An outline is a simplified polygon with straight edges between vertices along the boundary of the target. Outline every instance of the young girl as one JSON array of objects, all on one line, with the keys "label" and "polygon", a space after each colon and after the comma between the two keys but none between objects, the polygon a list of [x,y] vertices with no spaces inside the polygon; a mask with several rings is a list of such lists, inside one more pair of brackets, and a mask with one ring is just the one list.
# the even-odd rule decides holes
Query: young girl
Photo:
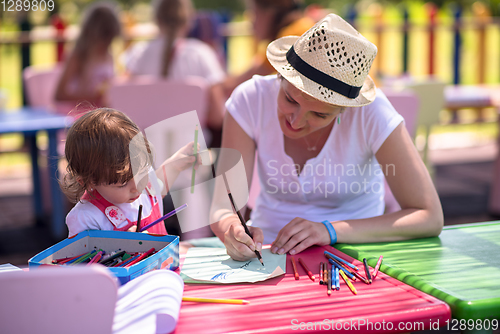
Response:
[{"label": "young girl", "polygon": [[102,2],[95,4],[88,9],[84,17],[79,36],[75,44],[73,51],[65,63],[63,71],[56,90],[55,99],[60,102],[63,101],[72,103],[71,105],[59,104],[59,108],[65,107],[71,110],[78,103],[87,102],[94,106],[103,106],[103,94],[106,85],[114,75],[114,70],[113,59],[110,52],[110,47],[112,42],[115,37],[119,36],[121,29],[119,20],[114,8],[111,4]]},{"label": "young girl", "polygon": [[[69,237],[87,229],[132,231],[136,231],[139,207],[143,207],[142,211],[141,228],[162,216],[159,203],[168,190],[167,184],[171,185],[181,171],[192,166],[195,160],[192,142],[183,147],[161,165],[156,172],[152,169],[153,163],[153,154],[152,149],[141,133],[137,125],[121,112],[106,108],[100,108],[87,113],[77,120],[68,131],[65,148],[65,153],[68,164],[67,174],[60,183],[62,189],[71,201],[77,203],[67,216],[66,221],[69,231]],[[150,228],[148,232],[160,234],[167,234],[164,224],[160,223]]]}]

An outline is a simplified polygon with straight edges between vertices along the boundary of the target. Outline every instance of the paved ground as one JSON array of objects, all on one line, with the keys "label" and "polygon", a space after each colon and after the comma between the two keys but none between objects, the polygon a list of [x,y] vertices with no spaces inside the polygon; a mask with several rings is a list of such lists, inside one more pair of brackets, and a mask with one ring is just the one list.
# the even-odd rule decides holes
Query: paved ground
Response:
[{"label": "paved ground", "polygon": [[[435,182],[441,201],[445,217],[445,224],[449,225],[494,220],[496,219],[488,215],[487,206],[488,197],[493,171],[493,160],[496,154],[496,148],[493,142],[489,144],[468,148],[433,151],[431,153],[431,160],[436,164]],[[35,223],[32,205],[31,186],[29,170],[20,168],[20,170],[9,171],[8,175],[0,175],[0,263],[10,263],[20,266],[27,265],[28,259],[60,240],[52,240],[45,224]]]}]

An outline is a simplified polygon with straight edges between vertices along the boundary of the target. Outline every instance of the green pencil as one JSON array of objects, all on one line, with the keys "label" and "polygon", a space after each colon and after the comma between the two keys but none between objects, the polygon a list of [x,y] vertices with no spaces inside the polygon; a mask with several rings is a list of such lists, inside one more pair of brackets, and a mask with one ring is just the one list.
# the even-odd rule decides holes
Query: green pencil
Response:
[{"label": "green pencil", "polygon": [[194,193],[195,174],[196,159],[197,151],[198,132],[198,125],[196,125],[195,130],[194,146],[193,151],[194,149],[195,160],[193,163],[192,172],[191,189],[191,193]]}]

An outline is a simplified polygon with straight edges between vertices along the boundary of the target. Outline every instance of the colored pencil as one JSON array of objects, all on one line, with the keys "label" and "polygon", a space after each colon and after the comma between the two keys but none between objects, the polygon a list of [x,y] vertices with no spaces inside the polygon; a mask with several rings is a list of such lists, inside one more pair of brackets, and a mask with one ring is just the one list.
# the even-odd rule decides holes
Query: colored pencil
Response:
[{"label": "colored pencil", "polygon": [[355,288],[351,283],[347,277],[345,275],[343,271],[339,271],[339,273],[342,278],[353,294],[357,294],[357,292]]},{"label": "colored pencil", "polygon": [[130,258],[123,259],[114,265],[114,267],[123,267],[127,264],[139,257],[142,254],[138,253],[137,254],[129,257]]},{"label": "colored pencil", "polygon": [[79,255],[67,258],[63,258],[57,259],[52,261],[53,264],[63,264],[67,262],[78,258],[79,257],[80,257],[88,253],[84,253]]},{"label": "colored pencil", "polygon": [[195,130],[194,146],[193,151],[195,158],[195,160],[192,167],[192,171],[191,188],[191,193],[194,193],[195,175],[196,169],[195,171],[196,162],[197,156],[196,158],[197,153],[197,149],[198,133],[198,125],[196,125]]},{"label": "colored pencil", "polygon": [[139,205],[138,214],[137,224],[136,228],[136,232],[140,232],[140,227],[142,212],[143,206],[141,205],[143,204]]},{"label": "colored pencil", "polygon": [[104,253],[101,249],[90,261],[87,265],[89,265],[93,263],[97,263],[102,257]]},{"label": "colored pencil", "polygon": [[309,277],[313,282],[315,281],[315,277],[312,273],[308,268],[305,263],[301,258],[298,258],[299,263],[300,263],[306,272]]},{"label": "colored pencil", "polygon": [[332,265],[337,267],[347,275],[350,279],[355,281],[356,279],[356,278],[353,273],[346,268],[342,266],[339,262],[335,262],[334,260],[330,259],[329,258],[329,263]]},{"label": "colored pencil", "polygon": [[328,270],[328,278],[327,291],[327,295],[330,296],[332,291],[332,267],[331,265],[330,269],[326,269]]},{"label": "colored pencil", "polygon": [[327,263],[324,263],[323,272],[323,284],[326,285],[327,285],[328,276],[327,273]]},{"label": "colored pencil", "polygon": [[296,263],[294,258],[292,255],[291,260],[293,269],[295,278],[295,280],[299,280],[300,277],[299,276],[297,269]]},{"label": "colored pencil", "polygon": [[150,255],[155,251],[155,248],[151,248],[146,252],[141,255],[137,258],[133,260],[124,266],[124,267],[128,267],[138,262],[139,262]]},{"label": "colored pencil", "polygon": [[366,258],[363,258],[364,269],[365,271],[366,277],[370,284],[372,283],[372,280],[368,265],[367,260]]},{"label": "colored pencil", "polygon": [[123,251],[120,251],[106,258],[100,260],[99,262],[100,264],[104,264],[108,262],[112,262],[114,260],[119,257],[121,257],[126,253],[123,249]]},{"label": "colored pencil", "polygon": [[[228,195],[231,203],[243,227],[244,227],[245,233],[253,239],[253,237],[247,226],[245,221],[241,214],[237,208],[234,201],[231,193],[229,191]],[[262,266],[264,266],[263,260],[260,252],[256,249],[254,251],[259,261],[261,262]],[[224,175],[224,180],[226,180],[225,177]],[[226,182],[226,186],[227,188],[227,184]]]},{"label": "colored pencil", "polygon": [[250,302],[246,300],[234,299],[221,299],[207,298],[187,297],[182,297],[182,301],[191,302],[195,302],[214,303],[235,304],[249,304]]},{"label": "colored pencil", "polygon": [[335,267],[334,273],[335,279],[334,277],[335,283],[335,288],[337,291],[340,290],[340,285],[339,268],[337,267]]},{"label": "colored pencil", "polygon": [[[72,265],[81,263],[86,260],[95,255],[97,252],[98,251],[94,250],[77,259],[71,263]],[[72,261],[68,262],[69,263]]]},{"label": "colored pencil", "polygon": [[170,212],[151,223],[145,226],[140,229],[140,232],[142,232],[150,228],[168,218],[180,212],[185,209],[188,205],[187,203],[186,203],[171,211]]},{"label": "colored pencil", "polygon": [[323,285],[323,269],[324,263],[322,262],[320,262],[319,277],[319,281],[320,279],[319,284],[322,285]]},{"label": "colored pencil", "polygon": [[337,256],[327,251],[324,251],[325,256],[329,258],[335,259],[341,262],[355,270],[359,270],[356,266]]},{"label": "colored pencil", "polygon": [[383,256],[380,256],[374,270],[372,277],[372,279],[376,279],[375,278],[377,275],[382,262]]}]

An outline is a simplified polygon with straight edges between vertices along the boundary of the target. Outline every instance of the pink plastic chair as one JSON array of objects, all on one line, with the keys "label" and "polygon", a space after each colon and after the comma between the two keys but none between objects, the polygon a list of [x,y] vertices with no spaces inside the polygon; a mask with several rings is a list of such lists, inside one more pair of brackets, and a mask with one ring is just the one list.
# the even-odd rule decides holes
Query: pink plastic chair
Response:
[{"label": "pink plastic chair", "polygon": [[182,81],[164,80],[148,76],[138,76],[126,81],[122,80],[117,80],[112,83],[107,93],[108,105],[127,114],[141,129],[145,129],[150,126],[170,117],[194,110],[197,111],[199,120],[202,125],[206,124],[207,113],[206,112],[207,106],[206,95],[207,85],[206,81],[200,78],[190,78]]},{"label": "pink plastic chair", "polygon": [[117,296],[117,286],[113,277],[105,268],[97,266],[68,268],[56,267],[38,268],[27,271],[0,272],[0,294],[1,298],[0,309],[0,325],[2,333],[32,334],[37,333],[66,334],[111,334]]},{"label": "pink plastic chair", "polygon": [[29,105],[32,107],[38,107],[49,108],[54,110],[55,106],[55,102],[54,98],[61,71],[60,67],[42,68],[34,66],[26,67],[23,72],[24,83]]},{"label": "pink plastic chair", "polygon": [[[126,114],[144,131],[147,138],[153,145],[155,149],[155,160],[159,162],[163,161],[189,142],[194,140],[195,125],[199,125],[198,140],[201,150],[207,149],[206,144],[209,140],[207,132],[203,131],[207,120],[207,92],[208,86],[205,80],[201,78],[190,78],[181,81],[167,80],[149,76],[138,76],[126,81],[118,80],[112,83],[108,90],[107,97],[109,107],[116,109]],[[186,221],[201,222],[206,222],[203,228],[197,229],[187,232],[183,231],[183,240],[208,236],[212,236],[208,220],[210,203],[207,199],[211,194],[196,191],[188,199],[196,210],[185,210],[184,215]],[[182,173],[175,184],[189,181],[185,179],[186,173]],[[197,177],[203,179],[199,171]],[[191,112],[195,110],[197,115]],[[175,121],[170,118],[175,117]]]}]

